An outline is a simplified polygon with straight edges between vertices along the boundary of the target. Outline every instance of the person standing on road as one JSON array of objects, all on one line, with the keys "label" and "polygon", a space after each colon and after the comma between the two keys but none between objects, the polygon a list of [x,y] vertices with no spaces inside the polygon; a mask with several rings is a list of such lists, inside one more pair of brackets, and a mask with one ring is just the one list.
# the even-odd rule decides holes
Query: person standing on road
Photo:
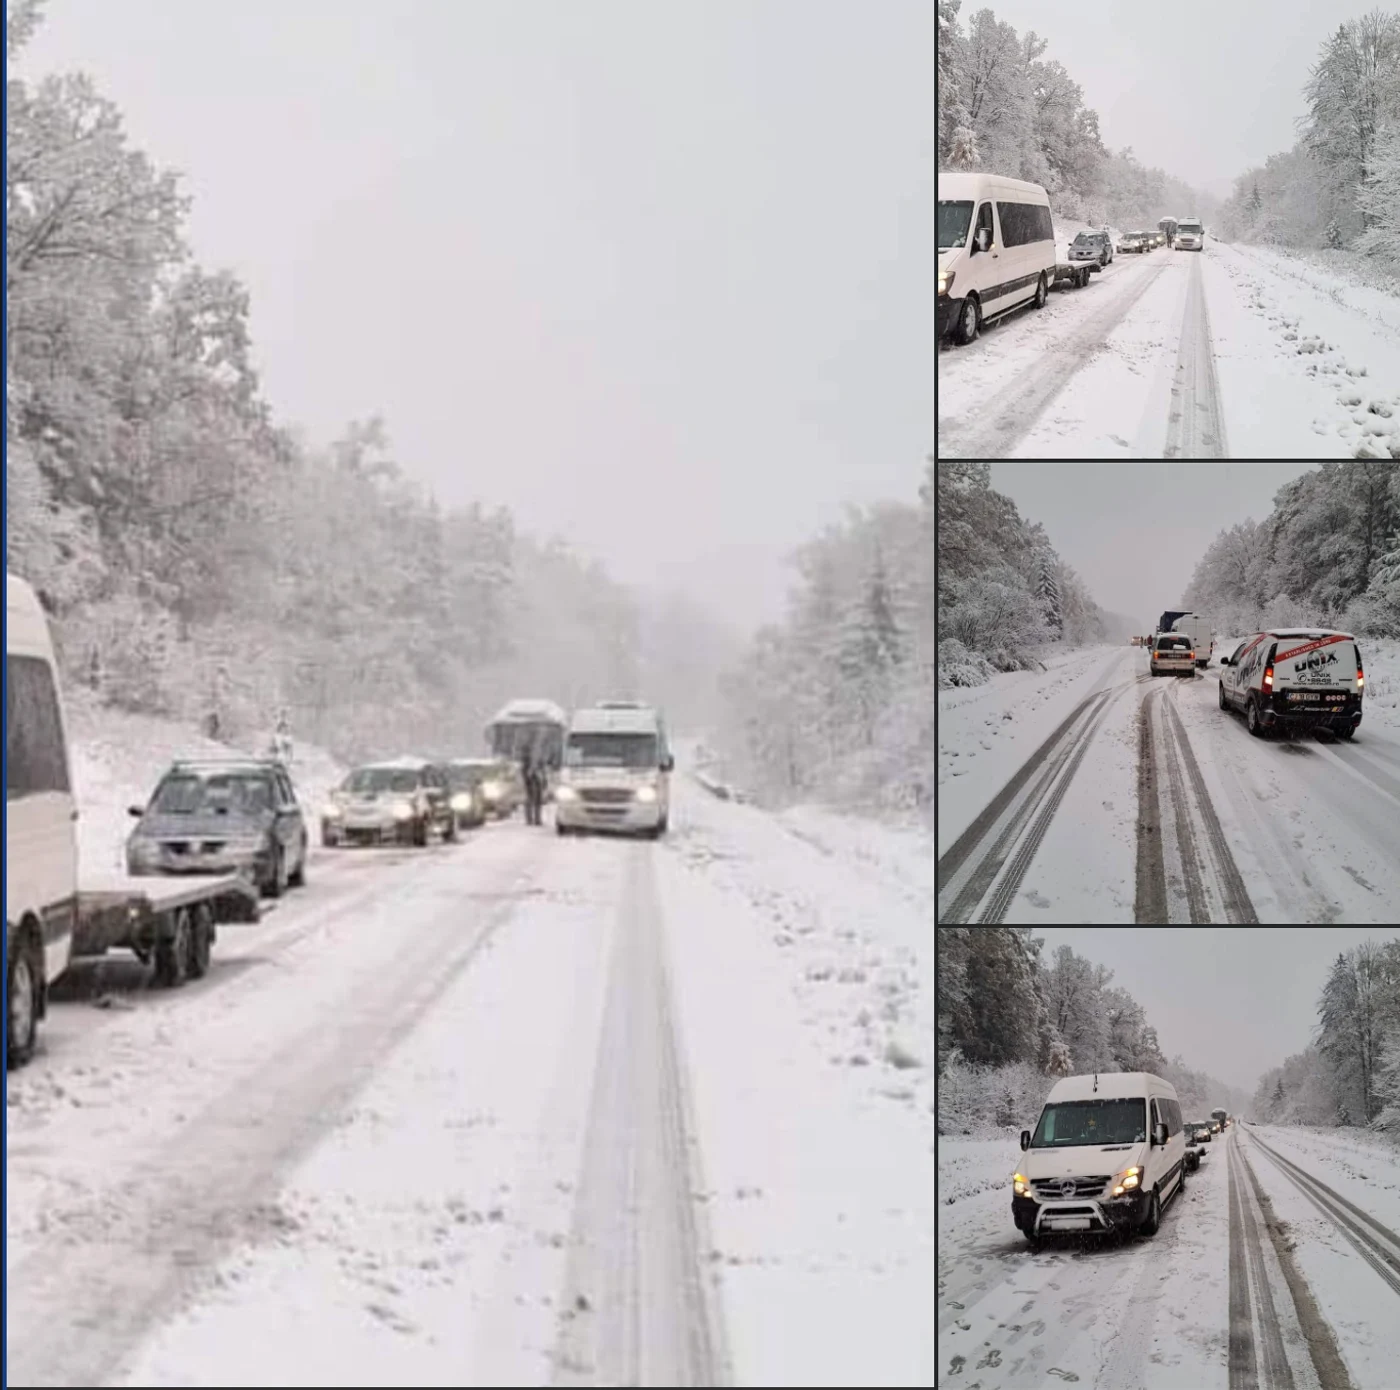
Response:
[{"label": "person standing on road", "polygon": [[526,795],[526,811],[527,825],[542,825],[543,768],[533,746],[527,745],[522,756],[522,774]]}]

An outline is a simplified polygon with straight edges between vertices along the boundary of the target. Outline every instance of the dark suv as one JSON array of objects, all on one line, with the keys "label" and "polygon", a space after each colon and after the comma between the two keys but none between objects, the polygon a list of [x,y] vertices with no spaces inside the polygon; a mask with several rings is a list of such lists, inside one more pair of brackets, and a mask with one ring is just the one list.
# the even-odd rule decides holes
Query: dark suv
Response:
[{"label": "dark suv", "polygon": [[147,807],[131,806],[128,812],[139,819],[126,844],[127,869],[132,875],[239,872],[249,875],[267,897],[279,897],[287,887],[304,885],[308,845],[307,825],[285,766],[274,759],[177,760],[162,777]]},{"label": "dark suv", "polygon": [[1111,263],[1114,254],[1111,239],[1107,233],[1100,231],[1081,231],[1074,239],[1069,248],[1069,260],[1073,262],[1096,261],[1101,268]]}]

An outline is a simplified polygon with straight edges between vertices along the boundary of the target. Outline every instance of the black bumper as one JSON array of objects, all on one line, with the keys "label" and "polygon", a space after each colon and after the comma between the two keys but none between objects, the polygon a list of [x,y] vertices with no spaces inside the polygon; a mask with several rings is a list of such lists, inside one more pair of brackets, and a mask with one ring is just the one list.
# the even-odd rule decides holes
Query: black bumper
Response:
[{"label": "black bumper", "polygon": [[1085,1215],[1091,1219],[1089,1231],[1058,1231],[1042,1222],[1038,1233],[1044,1236],[1059,1234],[1102,1234],[1106,1232],[1133,1231],[1140,1227],[1148,1214],[1150,1193],[1138,1192],[1112,1199],[1077,1200],[1063,1203],[1041,1203],[1031,1198],[1012,1196],[1013,1219],[1018,1229],[1027,1235],[1035,1232],[1038,1215],[1044,1209],[1047,1214],[1059,1210],[1068,1215]]},{"label": "black bumper", "polygon": [[1283,692],[1275,692],[1265,703],[1261,710],[1261,721],[1266,728],[1297,728],[1356,729],[1362,720],[1362,705],[1359,697],[1350,694],[1345,702],[1321,703],[1288,702]]},{"label": "black bumper", "polygon": [[947,295],[939,295],[936,301],[936,337],[940,340],[946,336],[955,318],[953,301]]}]

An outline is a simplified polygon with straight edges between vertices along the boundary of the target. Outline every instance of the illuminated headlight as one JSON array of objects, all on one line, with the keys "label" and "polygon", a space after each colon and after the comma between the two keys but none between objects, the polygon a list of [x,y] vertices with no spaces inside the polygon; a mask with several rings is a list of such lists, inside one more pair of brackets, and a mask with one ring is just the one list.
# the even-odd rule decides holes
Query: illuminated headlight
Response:
[{"label": "illuminated headlight", "polygon": [[1125,1171],[1114,1185],[1111,1195],[1118,1196],[1137,1191],[1140,1185],[1141,1177],[1141,1169],[1136,1166]]},{"label": "illuminated headlight", "polygon": [[503,795],[503,788],[500,782],[492,780],[488,780],[482,784],[482,789],[484,797],[489,800],[497,800]]},{"label": "illuminated headlight", "polygon": [[414,807],[409,801],[400,800],[393,803],[392,812],[395,819],[399,821],[405,821],[411,819],[414,814]]},{"label": "illuminated headlight", "polygon": [[1031,1185],[1028,1179],[1023,1175],[1016,1173],[1013,1177],[1013,1195],[1020,1197],[1029,1197],[1033,1195]]},{"label": "illuminated headlight", "polygon": [[451,806],[454,811],[467,811],[472,808],[473,800],[470,793],[464,792],[457,792],[451,798]]},{"label": "illuminated headlight", "polygon": [[655,787],[648,785],[644,785],[637,788],[635,794],[636,801],[649,803],[657,801],[657,792]]},{"label": "illuminated headlight", "polygon": [[955,272],[940,269],[938,273],[938,294],[942,295],[948,293],[954,281],[955,276]]},{"label": "illuminated headlight", "polygon": [[578,792],[573,787],[565,785],[561,785],[556,788],[555,794],[556,800],[570,802],[578,800]]},{"label": "illuminated headlight", "polygon": [[323,818],[328,819],[334,819],[339,818],[343,814],[342,809],[336,802],[327,802],[322,806],[321,813]]}]

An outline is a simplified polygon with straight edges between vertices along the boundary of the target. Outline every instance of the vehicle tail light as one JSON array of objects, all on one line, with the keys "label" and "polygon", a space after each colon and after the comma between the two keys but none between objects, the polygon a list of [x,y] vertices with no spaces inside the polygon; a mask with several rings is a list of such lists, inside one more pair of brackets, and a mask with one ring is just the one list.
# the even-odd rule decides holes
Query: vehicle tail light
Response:
[{"label": "vehicle tail light", "polygon": [[1270,692],[1273,688],[1274,670],[1273,666],[1270,664],[1265,667],[1262,679],[1262,687]]},{"label": "vehicle tail light", "polygon": [[1357,675],[1357,686],[1358,692],[1364,692],[1365,679],[1362,661],[1358,647],[1354,649],[1356,650]]}]

